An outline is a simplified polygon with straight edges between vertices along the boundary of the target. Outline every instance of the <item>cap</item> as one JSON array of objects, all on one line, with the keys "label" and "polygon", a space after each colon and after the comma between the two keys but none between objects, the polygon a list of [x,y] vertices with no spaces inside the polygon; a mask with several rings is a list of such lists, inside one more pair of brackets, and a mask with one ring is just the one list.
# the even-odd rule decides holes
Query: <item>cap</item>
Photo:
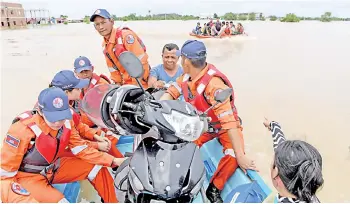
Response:
[{"label": "cap", "polygon": [[88,58],[84,56],[81,56],[76,59],[75,58],[74,64],[74,68],[76,72],[80,73],[81,71],[88,70],[92,70],[92,66],[91,62]]},{"label": "cap", "polygon": [[50,122],[55,122],[66,119],[70,119],[72,118],[72,114],[70,110],[68,101],[68,97],[65,92],[61,89],[56,87],[50,87],[52,88],[47,88],[42,91],[39,95],[38,100],[38,104],[46,119]]},{"label": "cap", "polygon": [[181,49],[176,52],[176,55],[179,56],[183,55],[187,58],[192,59],[198,59],[206,57],[207,53],[206,48],[203,42],[195,40],[187,40],[184,44]]},{"label": "cap", "polygon": [[105,9],[97,9],[94,13],[90,18],[90,22],[93,22],[95,18],[95,17],[99,16],[106,19],[110,19],[111,17],[110,13]]},{"label": "cap", "polygon": [[84,88],[88,86],[90,82],[90,80],[88,79],[80,79],[76,77],[73,71],[69,70],[62,70],[55,75],[51,83],[51,85],[62,89],[64,90],[76,88]]}]

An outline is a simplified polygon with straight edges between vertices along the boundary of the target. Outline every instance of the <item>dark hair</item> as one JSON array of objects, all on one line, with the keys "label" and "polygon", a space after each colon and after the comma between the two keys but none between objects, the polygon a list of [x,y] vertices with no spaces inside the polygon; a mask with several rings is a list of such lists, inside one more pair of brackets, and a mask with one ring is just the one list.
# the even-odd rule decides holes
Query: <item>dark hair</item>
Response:
[{"label": "dark hair", "polygon": [[274,164],[278,169],[278,174],[284,184],[290,193],[294,195],[300,200],[306,202],[314,202],[315,196],[316,191],[322,186],[324,182],[322,174],[322,158],[320,154],[316,148],[309,144],[303,141],[297,140],[288,140],[278,145],[275,151],[275,159]]},{"label": "dark hair", "polygon": [[202,58],[189,59],[192,65],[196,68],[204,68],[206,64],[206,57],[202,57]]},{"label": "dark hair", "polygon": [[233,24],[233,21],[230,21],[231,24]]},{"label": "dark hair", "polygon": [[169,52],[170,51],[174,49],[179,50],[179,47],[175,44],[173,43],[169,43],[165,45],[164,46],[162,50],[162,52],[163,54],[166,48]]}]

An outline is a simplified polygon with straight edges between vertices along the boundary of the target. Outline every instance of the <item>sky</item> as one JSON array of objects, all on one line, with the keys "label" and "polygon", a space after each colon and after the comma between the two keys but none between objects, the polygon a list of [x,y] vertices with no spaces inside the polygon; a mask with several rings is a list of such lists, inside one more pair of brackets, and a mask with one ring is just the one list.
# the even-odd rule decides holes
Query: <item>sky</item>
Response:
[{"label": "sky", "polygon": [[265,16],[272,15],[283,16],[288,13],[294,13],[300,16],[305,16],[316,17],[320,16],[327,11],[331,11],[333,16],[342,17],[350,17],[350,0],[292,0],[231,0],[128,0],[124,1],[120,0],[97,0],[93,1],[89,0],[4,0],[10,2],[21,3],[25,9],[48,9],[51,16],[58,17],[62,14],[74,19],[83,17],[86,15],[92,15],[95,10],[99,8],[105,8],[112,14],[119,16],[124,16],[133,13],[140,15],[147,15],[150,9],[152,14],[169,13],[187,14],[198,15],[212,13],[216,13],[221,16],[227,12],[239,13],[252,12],[262,12]]}]

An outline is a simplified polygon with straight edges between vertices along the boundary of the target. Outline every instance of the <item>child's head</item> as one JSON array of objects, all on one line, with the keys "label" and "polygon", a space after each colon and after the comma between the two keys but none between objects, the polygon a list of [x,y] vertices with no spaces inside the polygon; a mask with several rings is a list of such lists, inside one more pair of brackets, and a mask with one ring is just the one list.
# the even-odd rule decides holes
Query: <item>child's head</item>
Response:
[{"label": "child's head", "polygon": [[306,202],[312,202],[315,194],[318,189],[322,186],[324,182],[322,174],[322,158],[320,154],[315,147],[303,141],[296,140],[292,141],[288,140],[280,144],[275,151],[275,155],[274,160],[273,167],[271,171],[271,176],[273,180],[273,184],[279,192],[287,190],[287,191],[295,196],[300,200]]},{"label": "child's head", "polygon": [[86,87],[89,85],[90,81],[87,79],[80,79],[76,77],[73,71],[69,70],[62,70],[55,75],[49,86],[52,87],[56,87],[60,88],[64,91],[65,91],[67,95],[69,100],[76,100],[80,99],[81,89]]},{"label": "child's head", "polygon": [[93,71],[94,67],[92,66],[91,62],[87,57],[81,56],[76,59],[75,58],[74,65],[74,70],[77,76],[81,79],[91,79],[93,75]]}]

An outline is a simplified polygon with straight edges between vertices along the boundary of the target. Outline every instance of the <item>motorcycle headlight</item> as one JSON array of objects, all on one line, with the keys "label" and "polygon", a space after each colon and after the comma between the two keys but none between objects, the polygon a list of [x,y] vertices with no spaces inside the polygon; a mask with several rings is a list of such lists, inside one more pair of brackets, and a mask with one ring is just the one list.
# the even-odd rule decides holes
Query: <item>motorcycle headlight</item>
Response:
[{"label": "motorcycle headlight", "polygon": [[163,116],[169,124],[173,127],[175,131],[175,135],[180,138],[187,141],[194,141],[199,138],[202,133],[203,127],[204,126],[203,121],[201,121],[198,115],[194,116],[190,116],[182,114],[179,112],[174,110],[169,114],[167,114],[163,113]]}]

